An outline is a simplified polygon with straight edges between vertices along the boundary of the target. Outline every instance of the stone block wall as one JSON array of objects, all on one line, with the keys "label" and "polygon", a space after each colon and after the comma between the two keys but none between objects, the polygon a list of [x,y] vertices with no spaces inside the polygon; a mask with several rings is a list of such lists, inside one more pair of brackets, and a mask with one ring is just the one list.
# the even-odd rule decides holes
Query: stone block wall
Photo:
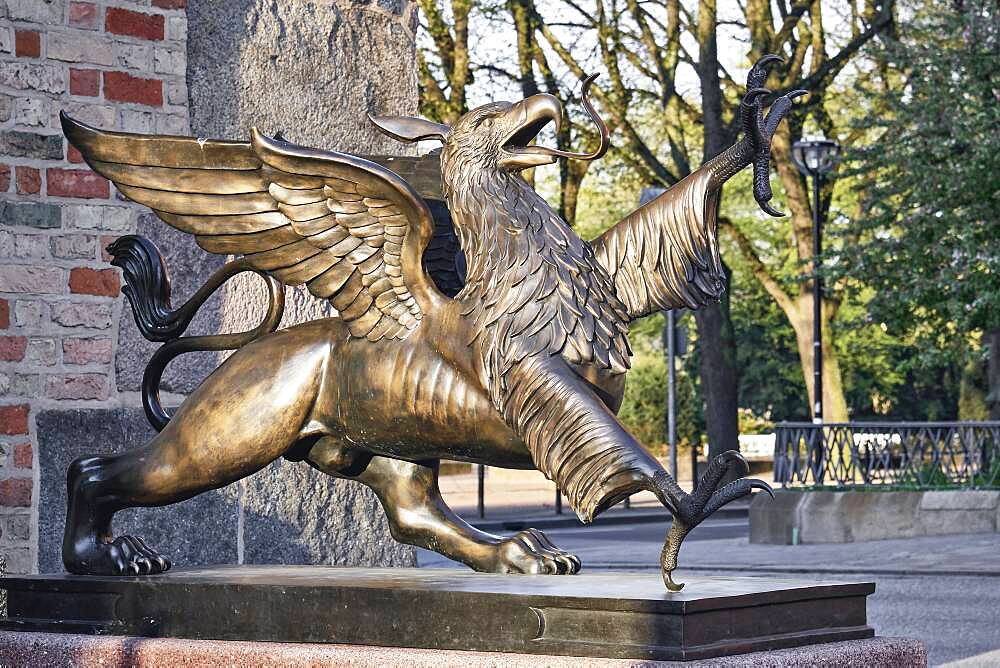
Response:
[{"label": "stone block wall", "polygon": [[141,209],[123,200],[108,182],[90,171],[60,133],[59,111],[96,126],[136,132],[187,133],[189,128],[185,77],[187,20],[184,0],[90,2],[70,0],[7,0],[0,21],[0,464],[0,554],[6,555],[9,572],[31,572],[37,565],[39,478],[37,415],[52,408],[109,408],[135,404],[135,397],[123,396],[116,387],[114,362],[122,304],[118,271],[109,266],[102,247],[118,236],[135,231]]}]

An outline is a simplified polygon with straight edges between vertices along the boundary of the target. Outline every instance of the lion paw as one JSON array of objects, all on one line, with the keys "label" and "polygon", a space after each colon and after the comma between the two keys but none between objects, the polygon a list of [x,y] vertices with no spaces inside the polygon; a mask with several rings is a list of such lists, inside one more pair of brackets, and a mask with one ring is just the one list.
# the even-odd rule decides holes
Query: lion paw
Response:
[{"label": "lion paw", "polygon": [[497,562],[494,570],[503,573],[543,574],[574,574],[580,571],[581,563],[578,557],[556,547],[542,532],[535,529],[525,529],[510,537],[502,540],[497,546]]},{"label": "lion paw", "polygon": [[73,550],[72,554],[64,556],[65,565],[70,572],[79,574],[128,576],[149,575],[163,573],[171,567],[170,561],[150,548],[139,538],[125,535],[106,543],[101,541],[87,541],[85,548]]}]

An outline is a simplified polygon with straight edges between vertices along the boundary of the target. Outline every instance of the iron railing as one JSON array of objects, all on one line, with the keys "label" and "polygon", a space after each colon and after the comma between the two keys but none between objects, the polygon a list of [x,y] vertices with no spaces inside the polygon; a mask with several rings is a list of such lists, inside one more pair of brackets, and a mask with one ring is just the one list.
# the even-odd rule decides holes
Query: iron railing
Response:
[{"label": "iron railing", "polygon": [[784,486],[841,487],[891,487],[903,489],[966,488],[1000,488],[1000,422],[852,422],[848,423],[780,423],[776,428],[774,463],[774,480]]}]

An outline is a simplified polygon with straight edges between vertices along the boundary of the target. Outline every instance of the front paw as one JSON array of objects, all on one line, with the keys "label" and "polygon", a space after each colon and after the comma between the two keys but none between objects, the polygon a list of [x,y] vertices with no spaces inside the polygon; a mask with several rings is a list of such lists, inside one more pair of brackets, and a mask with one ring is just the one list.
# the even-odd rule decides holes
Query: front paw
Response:
[{"label": "front paw", "polygon": [[503,573],[540,574],[576,574],[582,566],[578,557],[556,547],[542,532],[535,529],[525,529],[510,537],[502,540],[496,547],[496,561],[493,571]]}]

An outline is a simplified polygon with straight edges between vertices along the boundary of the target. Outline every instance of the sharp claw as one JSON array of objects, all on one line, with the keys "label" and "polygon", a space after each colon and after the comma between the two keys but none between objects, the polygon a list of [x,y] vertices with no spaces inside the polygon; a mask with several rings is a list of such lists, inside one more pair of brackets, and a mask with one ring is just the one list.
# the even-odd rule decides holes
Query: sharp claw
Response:
[{"label": "sharp claw", "polygon": [[773,62],[779,62],[783,63],[785,62],[784,58],[779,55],[775,54],[766,54],[759,59],[753,66],[753,69],[762,68]]},{"label": "sharp claw", "polygon": [[677,583],[672,578],[672,571],[664,571],[662,575],[664,583],[667,589],[672,592],[680,592],[684,587],[686,583]]},{"label": "sharp claw", "polygon": [[787,93],[785,97],[789,98],[791,100],[801,96],[809,93],[809,90],[799,89]]},{"label": "sharp claw", "polygon": [[749,106],[760,96],[770,94],[770,89],[759,87],[748,90],[744,96],[742,102],[742,104]]},{"label": "sharp claw", "polygon": [[786,214],[771,207],[768,202],[757,202],[762,211],[774,217],[784,217]]},{"label": "sharp claw", "polygon": [[751,489],[759,489],[768,493],[772,501],[775,497],[774,492],[770,485],[763,481],[755,479],[749,480]]}]

